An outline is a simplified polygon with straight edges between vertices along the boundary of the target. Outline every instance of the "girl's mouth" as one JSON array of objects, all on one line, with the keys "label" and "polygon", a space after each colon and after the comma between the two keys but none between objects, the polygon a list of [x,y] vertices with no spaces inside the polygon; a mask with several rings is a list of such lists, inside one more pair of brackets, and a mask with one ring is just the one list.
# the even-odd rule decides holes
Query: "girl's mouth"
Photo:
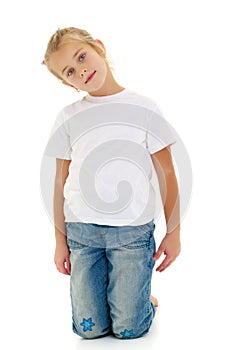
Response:
[{"label": "girl's mouth", "polygon": [[89,76],[85,82],[86,85],[89,81],[91,81],[94,76],[96,72],[95,70],[93,73],[89,75]]}]

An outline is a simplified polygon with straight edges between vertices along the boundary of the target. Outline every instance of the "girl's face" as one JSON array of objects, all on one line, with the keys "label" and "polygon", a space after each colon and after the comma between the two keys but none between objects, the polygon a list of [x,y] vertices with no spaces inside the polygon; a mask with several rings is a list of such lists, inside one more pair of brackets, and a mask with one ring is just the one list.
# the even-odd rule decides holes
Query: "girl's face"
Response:
[{"label": "girl's face", "polygon": [[[61,78],[64,83],[78,89],[85,91],[89,93],[97,91],[101,89],[105,83],[107,76],[108,71],[108,67],[104,57],[104,55],[98,54],[96,50],[87,44],[75,41],[70,41],[61,45],[57,51],[50,55],[50,63],[51,67]],[[100,52],[102,49],[104,54],[104,46],[101,50],[102,43],[100,43]]]}]

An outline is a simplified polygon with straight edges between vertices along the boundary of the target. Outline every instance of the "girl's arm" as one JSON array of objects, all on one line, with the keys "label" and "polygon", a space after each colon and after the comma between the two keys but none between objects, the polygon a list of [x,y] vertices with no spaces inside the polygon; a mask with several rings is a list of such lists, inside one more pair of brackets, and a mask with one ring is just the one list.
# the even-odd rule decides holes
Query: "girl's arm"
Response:
[{"label": "girl's arm", "polygon": [[67,245],[66,235],[66,231],[64,213],[64,196],[63,191],[65,182],[67,178],[69,171],[70,160],[56,159],[56,172],[54,188],[54,201],[53,205],[54,211],[54,222],[55,230],[56,246],[54,260],[57,268],[59,272],[70,275],[70,270],[69,249]]},{"label": "girl's arm", "polygon": [[181,249],[180,244],[180,209],[179,192],[177,180],[172,160],[171,152],[169,147],[167,147],[158,152],[151,155],[151,157],[155,170],[157,174],[159,184],[161,196],[164,208],[164,212],[167,228],[167,232],[158,249],[154,257],[155,260],[159,259],[163,252],[167,256],[157,268],[156,271],[162,272],[174,261],[179,254]]}]

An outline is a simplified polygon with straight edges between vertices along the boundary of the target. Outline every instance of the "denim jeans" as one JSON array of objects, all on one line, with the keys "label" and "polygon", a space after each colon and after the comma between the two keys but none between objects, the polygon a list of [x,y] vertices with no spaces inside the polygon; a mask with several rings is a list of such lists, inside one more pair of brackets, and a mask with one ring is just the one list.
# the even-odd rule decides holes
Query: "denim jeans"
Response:
[{"label": "denim jeans", "polygon": [[115,226],[101,225],[89,223],[71,222],[66,223],[67,241],[70,251],[71,270],[70,285],[70,293],[71,299],[73,332],[84,338],[95,338],[110,334],[122,339],[139,338],[149,331],[156,309],[150,300],[152,272],[155,263],[152,258],[156,248],[153,234],[155,227],[153,220],[146,224],[138,226]]}]

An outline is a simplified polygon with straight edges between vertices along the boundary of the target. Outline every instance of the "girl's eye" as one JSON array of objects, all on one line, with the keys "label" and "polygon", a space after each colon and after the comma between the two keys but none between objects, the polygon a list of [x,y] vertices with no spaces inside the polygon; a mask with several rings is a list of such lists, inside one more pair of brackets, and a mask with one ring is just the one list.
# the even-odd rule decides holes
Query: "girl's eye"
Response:
[{"label": "girl's eye", "polygon": [[81,54],[79,57],[79,61],[83,61],[85,59],[86,55],[85,53]]},{"label": "girl's eye", "polygon": [[67,73],[68,78],[69,77],[74,73],[74,69],[69,69]]}]

